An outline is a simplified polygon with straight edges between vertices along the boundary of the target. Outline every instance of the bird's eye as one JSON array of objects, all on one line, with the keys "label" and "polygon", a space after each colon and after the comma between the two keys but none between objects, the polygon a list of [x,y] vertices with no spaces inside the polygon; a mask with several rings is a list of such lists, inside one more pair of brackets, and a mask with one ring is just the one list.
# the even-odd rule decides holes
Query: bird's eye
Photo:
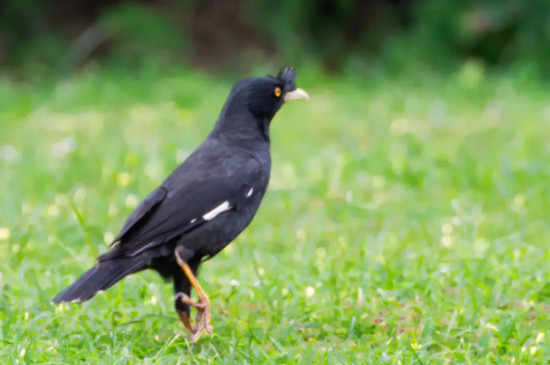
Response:
[{"label": "bird's eye", "polygon": [[281,97],[282,91],[280,87],[276,87],[274,91],[274,95],[278,98]]}]

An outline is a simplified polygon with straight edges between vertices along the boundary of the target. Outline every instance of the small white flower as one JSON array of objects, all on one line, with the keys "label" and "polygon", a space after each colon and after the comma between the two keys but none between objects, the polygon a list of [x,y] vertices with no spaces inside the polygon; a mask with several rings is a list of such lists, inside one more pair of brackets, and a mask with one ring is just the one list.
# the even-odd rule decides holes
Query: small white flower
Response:
[{"label": "small white flower", "polygon": [[410,124],[411,124],[409,120],[405,118],[398,118],[391,122],[390,127],[391,132],[395,134],[400,135],[407,133],[410,129],[411,128]]},{"label": "small white flower", "polygon": [[497,327],[493,324],[489,323],[487,323],[483,325],[485,326],[485,327],[489,329],[490,329],[496,333],[498,333],[499,332]]},{"label": "small white flower", "polygon": [[10,237],[11,236],[11,232],[9,228],[5,227],[0,227],[0,240],[8,240]]},{"label": "small white flower", "polygon": [[136,195],[134,194],[130,194],[126,197],[125,201],[125,205],[129,208],[135,208],[138,204],[138,199]]},{"label": "small white flower", "polygon": [[296,237],[301,241],[305,241],[307,239],[307,235],[305,229],[303,228],[299,228],[296,232]]},{"label": "small white flower", "polygon": [[113,233],[109,232],[106,232],[104,235],[104,242],[107,244],[111,244],[113,242],[114,238],[114,237]]},{"label": "small white flower", "polygon": [[451,224],[445,223],[447,224],[443,224],[441,230],[443,235],[448,236],[452,234],[453,230],[453,226]]},{"label": "small white flower", "polygon": [[0,147],[0,159],[1,159],[7,162],[15,162],[20,159],[20,154],[18,150],[16,150],[13,146],[9,145],[5,145],[5,146]]},{"label": "small white flower", "polygon": [[129,185],[130,181],[130,174],[126,172],[121,172],[117,177],[117,184],[124,187]]},{"label": "small white flower", "polygon": [[77,145],[75,140],[74,137],[70,136],[53,145],[51,151],[52,155],[57,158],[61,158],[66,156],[69,153],[75,150]]},{"label": "small white flower", "polygon": [[118,214],[118,207],[114,204],[110,204],[109,207],[108,211],[108,215],[112,217]]},{"label": "small white flower", "polygon": [[59,303],[56,307],[55,312],[56,310],[56,314],[57,313],[63,312],[68,310],[68,308],[67,304],[63,303]]},{"label": "small white flower", "polygon": [[316,291],[316,289],[314,287],[310,286],[309,285],[306,289],[306,297],[308,297],[309,298],[314,296]]},{"label": "small white flower", "polygon": [[346,193],[346,201],[348,204],[352,203],[353,199],[353,192],[350,190],[349,189]]},{"label": "small white flower", "polygon": [[235,280],[237,279],[232,279],[230,282],[230,286],[236,287],[240,285],[239,281]]},{"label": "small white flower", "polygon": [[358,290],[357,306],[360,307],[362,307],[364,303],[364,297],[362,288],[359,287]]},{"label": "small white flower", "polygon": [[521,194],[519,194],[515,196],[513,202],[516,207],[520,207],[524,205],[525,203],[525,195]]},{"label": "small white flower", "polygon": [[28,203],[23,203],[21,207],[21,209],[22,213],[26,214],[30,214],[32,212],[32,208],[30,204]]},{"label": "small white flower", "polygon": [[80,188],[77,188],[73,195],[73,198],[76,203],[80,203],[83,202],[86,197],[87,193],[85,189],[82,187],[78,187]]},{"label": "small white flower", "polygon": [[57,205],[53,204],[49,206],[47,210],[47,214],[50,216],[55,217],[59,215],[59,209]]}]

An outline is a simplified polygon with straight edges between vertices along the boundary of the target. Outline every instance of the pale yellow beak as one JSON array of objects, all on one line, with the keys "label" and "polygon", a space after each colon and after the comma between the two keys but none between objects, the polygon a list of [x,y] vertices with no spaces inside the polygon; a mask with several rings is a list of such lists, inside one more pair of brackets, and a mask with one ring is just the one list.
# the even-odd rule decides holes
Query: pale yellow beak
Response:
[{"label": "pale yellow beak", "polygon": [[297,88],[295,90],[285,93],[284,98],[284,102],[286,102],[294,100],[309,99],[309,95],[302,89]]}]

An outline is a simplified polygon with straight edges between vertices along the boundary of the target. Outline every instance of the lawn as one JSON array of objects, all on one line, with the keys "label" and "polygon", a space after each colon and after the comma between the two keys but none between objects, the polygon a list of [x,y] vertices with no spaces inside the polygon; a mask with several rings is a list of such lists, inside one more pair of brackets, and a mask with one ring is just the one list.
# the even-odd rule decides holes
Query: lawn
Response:
[{"label": "lawn", "polygon": [[24,84],[0,80],[0,357],[2,363],[101,364],[273,363],[465,364],[550,363],[550,188],[550,93],[547,86],[504,75],[489,77],[472,65],[450,76],[368,77],[324,77],[314,70],[303,70],[297,84],[311,93],[310,101],[285,105],[272,124],[273,171],[269,191],[252,225],[222,253],[202,266],[200,281],[213,302],[214,339],[204,337],[194,346],[188,342],[173,307],[173,288],[151,271],[134,275],[84,305],[50,305],[50,299],[92,265],[137,203],[153,189],[206,137],[236,76],[214,76],[201,72],[181,70],[131,72],[88,71],[54,83]]}]

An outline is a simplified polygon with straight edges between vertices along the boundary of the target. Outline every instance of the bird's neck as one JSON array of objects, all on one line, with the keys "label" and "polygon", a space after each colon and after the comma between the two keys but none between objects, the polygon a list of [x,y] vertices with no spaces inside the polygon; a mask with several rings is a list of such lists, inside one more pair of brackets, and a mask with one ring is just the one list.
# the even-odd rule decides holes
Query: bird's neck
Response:
[{"label": "bird's neck", "polygon": [[265,144],[270,142],[269,127],[271,119],[259,117],[251,113],[244,114],[242,113],[230,115],[225,115],[222,112],[215,126],[209,136],[221,140],[231,143],[235,143],[242,146]]}]

